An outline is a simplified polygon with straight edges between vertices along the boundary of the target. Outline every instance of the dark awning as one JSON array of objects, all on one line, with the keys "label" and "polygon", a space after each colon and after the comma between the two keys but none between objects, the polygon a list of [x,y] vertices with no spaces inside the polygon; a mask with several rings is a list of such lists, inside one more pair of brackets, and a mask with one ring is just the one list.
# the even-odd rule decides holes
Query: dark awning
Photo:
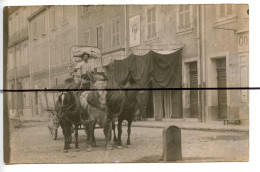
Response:
[{"label": "dark awning", "polygon": [[140,88],[180,88],[182,80],[182,66],[181,49],[174,51],[167,51],[169,54],[166,53],[166,51],[154,52],[156,51],[149,51],[146,55],[138,56],[133,54],[125,59],[121,60],[114,60],[114,69],[115,79],[117,83],[123,85],[130,79],[132,79],[137,82]]}]

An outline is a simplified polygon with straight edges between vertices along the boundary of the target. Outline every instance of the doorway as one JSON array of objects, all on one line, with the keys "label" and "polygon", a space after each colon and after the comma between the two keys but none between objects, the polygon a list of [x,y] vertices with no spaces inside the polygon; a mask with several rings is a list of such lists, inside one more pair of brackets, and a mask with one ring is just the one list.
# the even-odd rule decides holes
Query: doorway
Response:
[{"label": "doorway", "polygon": [[[227,117],[227,90],[225,89],[218,89],[218,94],[217,92],[218,98],[218,119],[221,120],[226,119]],[[226,83],[226,60],[227,59],[224,58],[216,60],[216,62],[217,68],[216,66],[217,74],[217,87],[220,88],[226,88],[227,84]]]},{"label": "doorway", "polygon": [[[191,118],[198,118],[198,90],[194,89],[195,90],[190,90],[190,114]],[[189,63],[189,67],[190,81],[190,88],[198,88],[198,77],[197,66],[197,62],[191,62],[193,63]]]}]

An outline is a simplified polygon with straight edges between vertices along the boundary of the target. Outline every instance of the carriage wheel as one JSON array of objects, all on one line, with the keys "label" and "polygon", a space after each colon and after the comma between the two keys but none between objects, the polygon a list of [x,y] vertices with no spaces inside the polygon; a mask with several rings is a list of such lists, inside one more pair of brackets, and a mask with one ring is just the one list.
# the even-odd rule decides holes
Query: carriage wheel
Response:
[{"label": "carriage wheel", "polygon": [[54,112],[50,112],[49,116],[49,120],[48,125],[50,137],[52,140],[56,140],[57,138],[58,132],[58,128],[59,124],[56,116]]}]

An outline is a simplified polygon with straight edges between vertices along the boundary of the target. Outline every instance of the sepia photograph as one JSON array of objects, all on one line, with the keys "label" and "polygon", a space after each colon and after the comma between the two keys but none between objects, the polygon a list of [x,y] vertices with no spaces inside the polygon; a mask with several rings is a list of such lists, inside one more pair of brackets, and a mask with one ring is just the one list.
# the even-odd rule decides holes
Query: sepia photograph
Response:
[{"label": "sepia photograph", "polygon": [[109,4],[10,6],[3,7],[3,69],[4,99],[3,103],[4,115],[4,164],[66,164],[109,163],[190,163],[213,162],[249,162],[249,25],[249,4],[218,4]]}]

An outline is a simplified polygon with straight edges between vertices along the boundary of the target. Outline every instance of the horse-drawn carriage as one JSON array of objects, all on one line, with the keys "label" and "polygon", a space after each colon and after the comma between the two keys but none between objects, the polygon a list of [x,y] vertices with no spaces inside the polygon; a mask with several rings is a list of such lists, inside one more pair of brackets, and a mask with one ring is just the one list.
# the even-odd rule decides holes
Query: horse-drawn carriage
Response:
[{"label": "horse-drawn carriage", "polygon": [[[88,88],[82,88],[82,84],[76,84],[76,87],[74,78],[70,78],[69,81],[74,81],[74,82],[64,82],[70,85],[63,85],[57,86],[53,89],[43,93],[42,96],[46,111],[49,113],[49,119],[48,126],[50,133],[51,139],[57,139],[57,131],[59,124],[63,130],[64,140],[64,151],[67,152],[70,147],[71,129],[73,125],[75,128],[75,148],[79,150],[78,143],[78,129],[84,129],[87,135],[87,143],[90,151],[92,146],[96,146],[94,132],[95,126],[98,120],[104,131],[106,142],[106,146],[108,149],[112,149],[110,142],[111,139],[112,129],[114,130],[114,141],[116,141],[114,119],[118,117],[118,130],[120,131],[118,134],[118,146],[122,146],[121,140],[122,128],[122,120],[128,120],[128,136],[127,145],[131,145],[130,140],[131,124],[133,120],[137,101],[136,99],[138,91],[110,91],[108,97],[108,91],[106,91],[106,76],[102,73],[87,73],[88,82],[90,83]],[[100,62],[102,67],[101,51],[96,48],[90,47],[75,47],[73,55],[77,56],[86,52],[97,58],[101,58]],[[128,85],[130,89],[133,83],[128,82]],[[93,90],[86,91],[90,89]]]}]

